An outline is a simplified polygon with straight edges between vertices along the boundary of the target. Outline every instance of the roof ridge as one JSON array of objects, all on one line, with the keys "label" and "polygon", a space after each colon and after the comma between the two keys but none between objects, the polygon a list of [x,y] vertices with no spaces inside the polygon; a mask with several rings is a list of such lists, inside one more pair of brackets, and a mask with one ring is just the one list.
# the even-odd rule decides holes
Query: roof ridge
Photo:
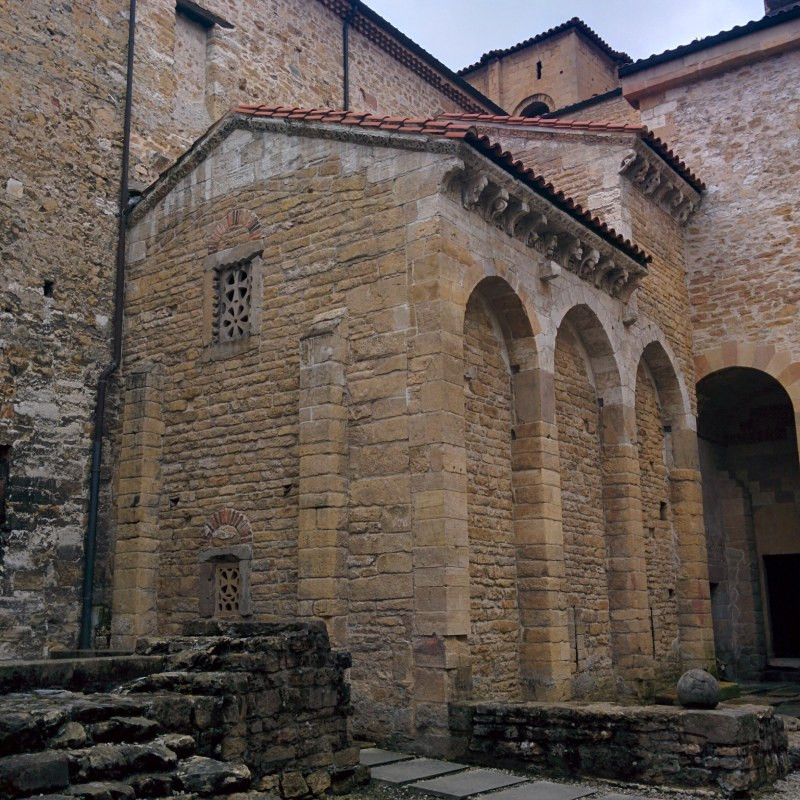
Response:
[{"label": "roof ridge", "polygon": [[490,60],[503,57],[573,28],[578,30],[591,40],[613,60],[619,63],[629,63],[633,60],[628,54],[614,49],[580,18],[576,16],[564,22],[545,31],[509,47],[491,50],[483,54],[477,62],[457,70],[456,74],[460,76],[470,72],[489,62]]},{"label": "roof ridge", "polygon": [[495,124],[503,125],[508,124],[544,128],[584,130],[611,133],[633,133],[638,135],[693,188],[700,193],[706,189],[706,185],[664,141],[650,131],[646,125],[586,120],[567,120],[554,117],[531,117],[451,112],[446,112],[440,116],[450,120],[460,120],[464,122]]},{"label": "roof ridge", "polygon": [[680,45],[629,63],[620,65],[619,70],[620,77],[672,60],[681,56],[686,55],[765,29],[769,28],[800,17],[800,7],[794,7],[775,13],[766,15],[758,19],[692,41],[686,44]]},{"label": "roof ridge", "polygon": [[[260,118],[284,119],[293,122],[327,122],[343,125],[356,125],[372,130],[429,135],[461,140],[470,145],[555,205],[640,264],[647,264],[652,258],[644,250],[624,237],[547,180],[517,159],[499,143],[480,133],[465,119],[430,118],[426,119],[380,115],[363,112],[326,109],[310,109],[249,103],[242,103],[231,108],[231,114]],[[465,114],[466,118],[489,116]]]}]

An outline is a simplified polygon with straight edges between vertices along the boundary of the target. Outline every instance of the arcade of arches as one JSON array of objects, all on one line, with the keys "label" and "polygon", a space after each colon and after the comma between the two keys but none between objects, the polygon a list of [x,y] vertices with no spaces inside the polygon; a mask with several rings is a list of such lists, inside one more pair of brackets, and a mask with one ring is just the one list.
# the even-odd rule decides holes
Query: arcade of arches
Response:
[{"label": "arcade of arches", "polygon": [[[536,366],[536,342],[520,301],[504,280],[486,278],[470,295],[464,316],[465,436],[467,470],[470,607],[469,657],[472,695],[511,698],[540,695],[529,687],[541,682],[536,661],[526,660],[526,642],[545,636],[536,615],[549,619],[549,670],[565,682],[566,697],[607,698],[622,693],[644,694],[678,675],[691,657],[692,639],[702,624],[691,611],[705,600],[703,570],[693,569],[698,540],[697,517],[684,484],[698,477],[694,462],[673,448],[673,425],[685,441],[686,412],[677,376],[660,343],[646,346],[636,368],[626,364],[635,380],[634,404],[623,402],[615,349],[598,317],[586,306],[575,306],[563,317],[555,336],[552,381]],[[554,476],[548,502],[530,503],[531,483],[543,478],[540,470],[526,469],[532,461],[550,466]],[[532,405],[540,405],[543,419],[535,426],[523,418]],[[551,514],[558,524],[543,533],[542,512]],[[535,451],[547,449],[540,439],[556,444],[549,457]],[[532,588],[545,582],[551,596]]]}]

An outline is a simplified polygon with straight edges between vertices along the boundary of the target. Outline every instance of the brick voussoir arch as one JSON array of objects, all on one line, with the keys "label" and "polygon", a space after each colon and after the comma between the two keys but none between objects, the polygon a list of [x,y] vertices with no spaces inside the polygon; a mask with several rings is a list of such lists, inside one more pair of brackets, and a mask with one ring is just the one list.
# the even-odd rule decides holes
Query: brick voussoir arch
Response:
[{"label": "brick voussoir arch", "polygon": [[217,225],[208,242],[208,253],[212,254],[217,252],[220,241],[227,231],[235,227],[244,227],[248,233],[247,239],[252,241],[261,239],[263,235],[260,221],[256,215],[248,209],[237,208],[227,213],[226,218]]}]

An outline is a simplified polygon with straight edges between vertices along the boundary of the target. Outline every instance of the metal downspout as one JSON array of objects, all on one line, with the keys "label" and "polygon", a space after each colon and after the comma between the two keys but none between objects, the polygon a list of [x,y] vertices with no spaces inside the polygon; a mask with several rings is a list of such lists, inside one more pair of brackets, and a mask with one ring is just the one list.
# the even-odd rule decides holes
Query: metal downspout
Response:
[{"label": "metal downspout", "polygon": [[99,506],[100,474],[102,459],[102,445],[108,383],[111,376],[117,369],[121,361],[126,243],[126,221],[129,199],[128,174],[129,169],[136,11],[136,0],[130,0],[125,103],[119,199],[114,302],[114,321],[112,347],[112,359],[99,376],[95,411],[89,491],[88,523],[85,538],[81,625],[79,643],[79,650],[91,649],[92,615],[97,528]]},{"label": "metal downspout", "polygon": [[357,13],[357,0],[352,0],[351,8],[347,15],[343,18],[343,56],[343,110],[349,110],[350,105],[349,86],[349,33],[350,25]]}]

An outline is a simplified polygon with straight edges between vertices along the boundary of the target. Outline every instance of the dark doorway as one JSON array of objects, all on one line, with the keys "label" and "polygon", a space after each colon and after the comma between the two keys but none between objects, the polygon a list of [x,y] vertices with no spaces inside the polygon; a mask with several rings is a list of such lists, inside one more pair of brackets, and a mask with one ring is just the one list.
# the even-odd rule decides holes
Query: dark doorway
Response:
[{"label": "dark doorway", "polygon": [[800,624],[797,613],[796,593],[791,593],[800,576],[800,481],[794,407],[785,389],[771,376],[761,370],[735,367],[712,373],[698,383],[698,429],[709,574],[714,589],[712,603],[717,658],[726,677],[746,680],[759,679],[770,657],[800,657]]},{"label": "dark doorway", "polygon": [[800,615],[798,615],[798,602],[797,583],[800,576],[800,554],[764,555],[764,562],[770,612],[773,650],[775,657],[793,658],[800,657]]}]

